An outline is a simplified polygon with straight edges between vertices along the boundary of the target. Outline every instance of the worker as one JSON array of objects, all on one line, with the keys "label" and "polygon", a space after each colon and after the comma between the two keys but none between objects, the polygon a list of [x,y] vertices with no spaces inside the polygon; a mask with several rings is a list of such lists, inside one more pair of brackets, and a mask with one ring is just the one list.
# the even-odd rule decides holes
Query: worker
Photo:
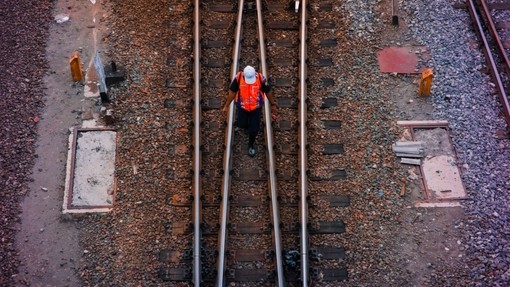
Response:
[{"label": "worker", "polygon": [[236,76],[232,81],[229,88],[229,93],[225,104],[222,110],[225,115],[227,115],[231,102],[235,99],[235,103],[237,108],[237,117],[236,124],[238,127],[246,130],[248,134],[248,155],[252,157],[256,155],[255,143],[256,137],[260,129],[261,116],[266,96],[271,106],[272,117],[275,118],[277,109],[276,102],[272,94],[270,86],[263,75],[255,71],[254,67],[247,65],[242,72],[238,72]]}]

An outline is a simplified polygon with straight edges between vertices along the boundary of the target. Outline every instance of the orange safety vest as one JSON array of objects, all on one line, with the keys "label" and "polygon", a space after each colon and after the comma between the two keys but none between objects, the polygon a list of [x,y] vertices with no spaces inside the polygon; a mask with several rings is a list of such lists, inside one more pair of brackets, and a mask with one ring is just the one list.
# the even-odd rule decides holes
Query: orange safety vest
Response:
[{"label": "orange safety vest", "polygon": [[235,99],[237,106],[247,111],[252,111],[262,106],[264,99],[264,94],[261,89],[263,82],[260,73],[256,73],[256,81],[252,84],[247,84],[241,71],[236,76],[239,86],[239,90],[237,94]]}]

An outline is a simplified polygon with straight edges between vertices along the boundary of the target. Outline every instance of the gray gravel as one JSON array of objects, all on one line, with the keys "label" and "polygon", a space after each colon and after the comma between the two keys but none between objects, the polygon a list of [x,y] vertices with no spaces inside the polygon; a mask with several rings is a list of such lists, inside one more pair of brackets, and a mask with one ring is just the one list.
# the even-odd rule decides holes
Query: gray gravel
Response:
[{"label": "gray gravel", "polygon": [[[464,203],[466,218],[457,225],[463,229],[466,254],[465,262],[471,271],[471,286],[508,286],[510,282],[510,209],[509,184],[510,142],[506,139],[497,139],[496,131],[507,129],[501,114],[497,95],[492,87],[491,78],[481,70],[485,67],[483,52],[470,47],[469,43],[478,40],[468,25],[470,20],[467,10],[453,9],[451,1],[405,1],[403,9],[412,16],[409,20],[411,33],[422,44],[428,46],[433,53],[430,65],[435,71],[434,84],[431,95],[435,109],[434,118],[448,120],[451,128],[454,144],[461,164],[464,168],[463,179],[470,199]],[[450,279],[455,270],[443,270],[443,274],[436,273],[437,284],[451,284]]]}]

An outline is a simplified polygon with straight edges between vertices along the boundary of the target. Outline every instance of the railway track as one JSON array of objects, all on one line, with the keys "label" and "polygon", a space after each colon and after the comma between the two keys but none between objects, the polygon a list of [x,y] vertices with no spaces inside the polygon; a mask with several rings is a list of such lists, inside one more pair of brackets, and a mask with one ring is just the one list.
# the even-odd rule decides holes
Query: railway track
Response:
[{"label": "railway track", "polygon": [[510,126],[510,109],[509,98],[510,82],[509,78],[510,74],[510,64],[509,55],[500,34],[502,29],[498,30],[496,24],[504,29],[505,25],[508,26],[508,22],[498,22],[493,18],[496,9],[510,9],[505,3],[489,3],[485,0],[477,0],[479,1],[467,0],[467,6],[475,29],[482,43],[482,48],[486,57],[486,61],[490,72],[492,76],[499,99],[502,106],[502,113],[508,126]]},{"label": "railway track", "polygon": [[[320,161],[342,161],[343,145],[326,133],[340,128],[340,122],[333,118],[338,101],[328,94],[336,81],[332,75],[334,62],[331,56],[337,43],[334,37],[338,23],[326,20],[328,13],[333,13],[333,4],[329,2],[309,4],[305,1],[279,1],[268,3],[260,1],[215,1],[207,4],[195,1],[192,8],[193,22],[192,105],[191,182],[191,196],[174,196],[170,203],[187,219],[180,222],[173,222],[170,229],[174,236],[189,238],[190,245],[182,250],[169,249],[161,252],[160,258],[164,263],[160,270],[160,278],[166,281],[192,282],[195,286],[225,286],[230,282],[284,286],[308,286],[314,281],[324,282],[347,279],[340,236],[344,229],[343,221],[333,215],[335,209],[349,206],[349,198],[329,189],[347,176],[346,169],[325,169]],[[257,140],[257,156],[251,159],[246,152],[247,136],[233,127],[235,112],[232,104],[226,120],[221,111],[230,81],[240,68],[251,64],[269,79],[278,102],[280,118],[272,122],[268,102],[263,111],[264,139],[260,134]],[[314,12],[313,29],[323,30],[319,35],[331,35],[331,38],[316,38],[313,42],[307,39],[309,10]],[[189,91],[188,79],[167,79],[167,88],[175,90]],[[307,90],[308,85],[314,86],[319,102],[309,100]],[[308,42],[316,50],[313,57],[309,59]],[[308,110],[318,110],[311,122],[308,118]],[[309,152],[318,162],[309,166]],[[309,195],[309,183],[314,185],[313,197]],[[315,136],[310,141],[309,126]],[[184,59],[169,59],[170,64]],[[313,83],[308,80],[312,75]]]}]

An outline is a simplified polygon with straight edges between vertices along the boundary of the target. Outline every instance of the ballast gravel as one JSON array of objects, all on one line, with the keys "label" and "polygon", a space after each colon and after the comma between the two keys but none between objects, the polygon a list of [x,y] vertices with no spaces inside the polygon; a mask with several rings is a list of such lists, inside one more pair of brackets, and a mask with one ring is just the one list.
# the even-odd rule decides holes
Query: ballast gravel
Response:
[{"label": "ballast gravel", "polygon": [[[435,70],[432,100],[434,105],[434,118],[448,120],[451,129],[454,146],[458,153],[459,165],[463,167],[462,177],[467,191],[469,199],[463,202],[466,217],[456,225],[462,229],[464,246],[466,254],[464,260],[465,266],[470,272],[470,286],[508,286],[510,282],[510,184],[509,180],[510,162],[510,143],[508,139],[497,136],[507,128],[502,116],[499,101],[491,77],[483,71],[486,67],[485,58],[481,50],[472,48],[471,43],[477,43],[478,39],[469,24],[471,20],[467,10],[452,8],[452,1],[404,1],[402,8],[408,13],[411,33],[420,43],[427,46],[432,52],[432,60],[427,64]],[[446,269],[434,273],[435,286],[459,286],[453,280],[456,270]]]}]

